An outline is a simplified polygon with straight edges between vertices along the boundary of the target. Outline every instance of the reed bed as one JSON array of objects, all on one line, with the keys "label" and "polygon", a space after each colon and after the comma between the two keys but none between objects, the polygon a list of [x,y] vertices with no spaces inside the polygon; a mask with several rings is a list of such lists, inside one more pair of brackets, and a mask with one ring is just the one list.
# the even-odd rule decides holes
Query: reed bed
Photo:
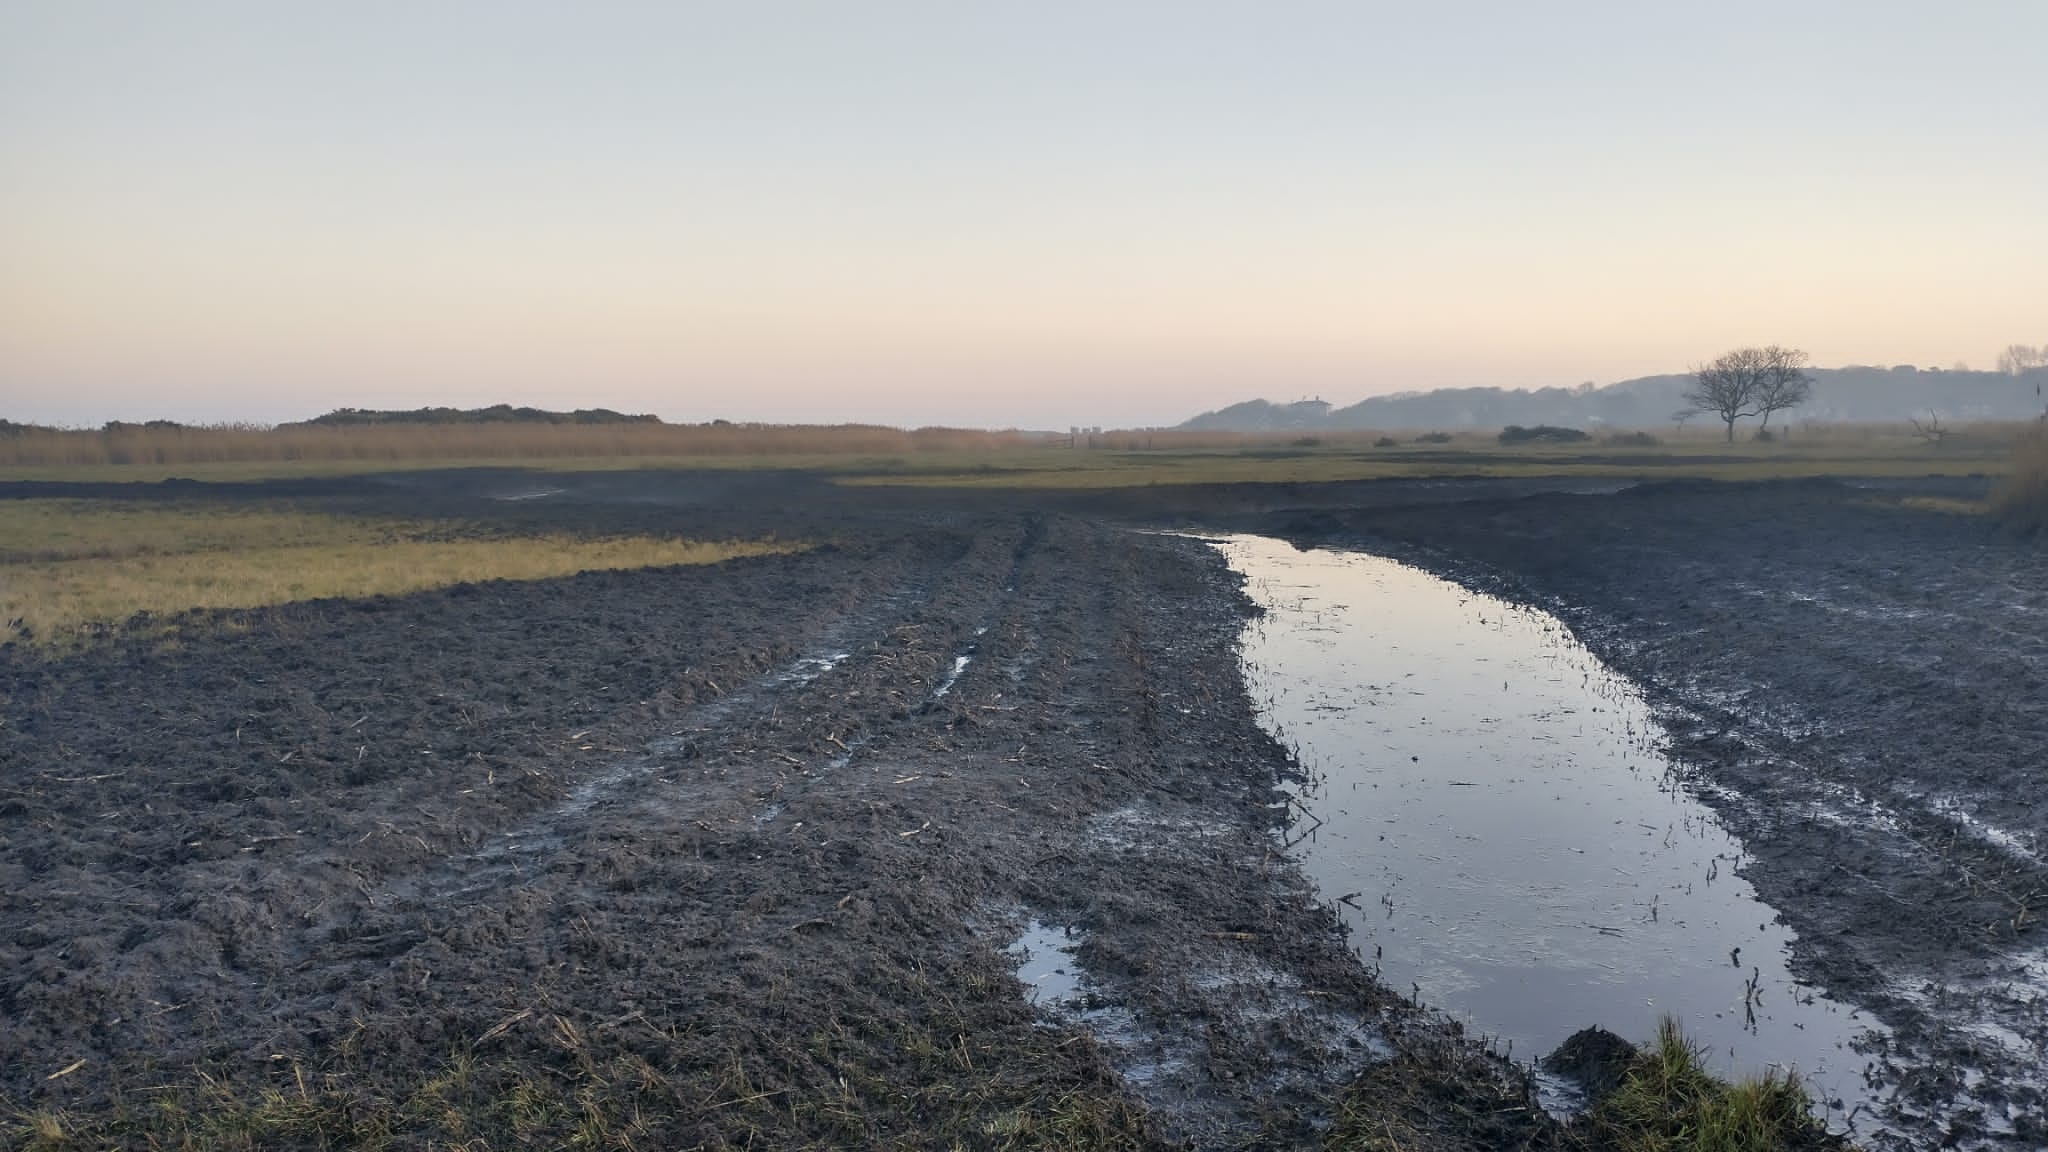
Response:
[{"label": "reed bed", "polygon": [[2027,534],[2048,535],[2048,429],[2038,427],[2016,445],[2009,472],[1993,494],[1990,505],[1992,513],[2014,529]]}]

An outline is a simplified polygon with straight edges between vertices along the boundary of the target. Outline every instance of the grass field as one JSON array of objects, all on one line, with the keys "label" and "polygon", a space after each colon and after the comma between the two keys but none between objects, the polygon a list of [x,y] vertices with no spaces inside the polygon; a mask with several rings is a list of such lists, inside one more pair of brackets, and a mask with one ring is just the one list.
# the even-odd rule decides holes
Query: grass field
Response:
[{"label": "grass field", "polygon": [[[417,426],[305,429],[124,429],[114,433],[37,430],[0,440],[0,480],[152,482],[174,477],[221,481],[483,466],[570,470],[779,468],[814,471],[845,485],[1068,490],[1235,483],[1307,483],[1391,478],[1568,476],[1593,478],[1750,480],[1827,476],[1987,475],[2002,478],[1990,510],[2025,532],[2048,527],[2048,443],[2032,425],[1983,425],[1959,429],[1937,445],[1898,427],[1817,427],[1774,442],[1612,437],[1565,445],[1505,446],[1486,434],[1389,437],[1367,431],[1326,435],[1124,432],[1065,438],[936,429],[546,426]],[[320,597],[394,594],[491,578],[538,579],[584,570],[708,562],[787,547],[771,542],[717,544],[646,538],[592,540],[558,536],[496,537],[452,525],[343,518],[280,507],[30,499],[0,504],[0,637],[27,635],[44,646],[63,646],[141,613],[162,616],[193,608],[246,608]]]},{"label": "grass field", "polygon": [[238,426],[119,425],[97,430],[72,430],[0,424],[0,479],[69,478],[155,479],[173,475],[197,478],[295,476],[447,466],[452,463],[542,466],[564,462],[678,460],[746,465],[749,461],[894,456],[952,452],[985,452],[1029,448],[1045,442],[1045,436],[1027,433],[939,428],[905,429],[875,426],[460,423],[258,427]]},{"label": "grass field", "polygon": [[1251,483],[1303,483],[1412,477],[1525,477],[1544,476],[1740,480],[1836,476],[2001,475],[2010,465],[2017,429],[1993,425],[1956,436],[1937,446],[1887,428],[1768,443],[1691,438],[1648,445],[1617,441],[1548,446],[1501,446],[1492,436],[1464,435],[1443,443],[1417,443],[1248,441],[1237,446],[1160,450],[1038,450],[991,454],[959,466],[943,456],[916,458],[893,468],[841,469],[839,482],[858,485],[906,485],[993,488],[1093,489],[1172,484]]},{"label": "grass field", "polygon": [[1563,453],[1536,455],[1520,452],[1421,453],[1392,457],[1316,453],[1294,456],[1205,454],[1196,456],[1106,458],[1034,467],[1027,461],[993,462],[974,469],[862,473],[843,476],[839,482],[856,485],[1087,490],[1165,485],[1252,483],[1313,483],[1402,478],[1493,477],[1606,477],[1622,479],[1705,479],[1731,481],[1837,476],[1882,477],[1937,475],[2003,474],[2007,453],[2003,451],[1922,457],[1914,454],[1725,456],[1719,455],[1601,455]]},{"label": "grass field", "polygon": [[1007,488],[1097,489],[1167,484],[1338,481],[1401,477],[1553,475],[1741,480],[1834,475],[1883,476],[2003,474],[2026,425],[1983,425],[1960,429],[1936,446],[1900,426],[1821,427],[1769,443],[1695,435],[1643,442],[1622,436],[1567,445],[1501,446],[1491,434],[1463,433],[1435,442],[1374,432],[1241,434],[1134,431],[1052,439],[1024,434],[854,428],[714,429],[535,427],[512,430],[387,427],[325,429],[309,440],[303,430],[219,430],[215,440],[191,430],[121,433],[136,443],[118,450],[94,442],[105,433],[42,433],[0,441],[0,480],[153,482],[171,478],[224,481],[463,467],[511,467],[566,471],[778,468],[820,472],[848,484]]},{"label": "grass field", "polygon": [[588,539],[561,535],[483,536],[466,526],[448,523],[357,519],[274,506],[233,507],[205,504],[51,499],[0,502],[0,638],[25,637],[43,647],[67,647],[144,612],[161,617],[196,608],[250,608],[316,598],[397,594],[487,579],[545,579],[579,571],[711,563],[739,556],[789,550],[793,545],[771,541],[707,542],[639,537]]}]

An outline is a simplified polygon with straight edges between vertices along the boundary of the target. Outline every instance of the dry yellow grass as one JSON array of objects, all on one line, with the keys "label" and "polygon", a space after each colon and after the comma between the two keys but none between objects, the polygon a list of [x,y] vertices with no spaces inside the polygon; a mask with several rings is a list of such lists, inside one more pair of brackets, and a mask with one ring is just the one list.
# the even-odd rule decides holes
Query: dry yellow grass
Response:
[{"label": "dry yellow grass", "polygon": [[566,458],[843,456],[1007,449],[1042,443],[1044,438],[1027,433],[938,428],[907,429],[864,425],[816,425],[690,424],[392,423],[360,426],[123,426],[100,430],[25,429],[0,437],[0,473],[12,474],[54,468],[135,468],[256,463],[389,465],[409,461],[535,461]]},{"label": "dry yellow grass", "polygon": [[1115,451],[1046,450],[992,454],[965,468],[946,455],[919,458],[896,468],[842,469],[838,482],[858,486],[898,485],[985,488],[1099,489],[1181,484],[1260,483],[1309,483],[1396,478],[1457,477],[1582,477],[1626,480],[1667,479],[1759,480],[1838,476],[1905,476],[1995,474],[2007,468],[2011,441],[1993,430],[1936,447],[1909,436],[1872,431],[1861,437],[1814,438],[1786,443],[1672,441],[1641,447],[1600,443],[1508,447],[1470,435],[1437,444],[1403,443],[1385,448],[1352,442],[1280,443],[1248,441],[1235,450]]},{"label": "dry yellow grass", "polygon": [[2021,425],[1959,425],[1940,446],[1924,442],[1905,425],[1832,425],[1803,428],[1780,442],[1724,444],[1718,437],[1664,430],[1648,442],[1610,435],[1582,444],[1501,447],[1490,429],[1432,436],[1359,429],[1247,433],[1168,430],[1118,430],[1074,436],[932,428],[910,430],[860,425],[822,426],[499,423],[294,427],[123,427],[110,431],[0,430],[0,480],[152,482],[172,477],[218,481],[483,466],[570,470],[779,468],[820,471],[852,483],[994,487],[1105,488],[1156,484],[1354,480],[1385,477],[1561,475],[1746,479],[1798,476],[2002,473]]},{"label": "dry yellow grass", "polygon": [[488,579],[540,580],[582,571],[712,563],[736,557],[791,550],[796,545],[774,541],[706,542],[640,537],[590,539],[563,535],[484,537],[458,535],[459,526],[438,523],[363,520],[273,507],[225,508],[220,505],[61,500],[0,502],[0,636],[25,634],[41,646],[64,647],[140,613],[165,616],[196,608],[251,608],[317,598],[398,594]]},{"label": "dry yellow grass", "polygon": [[2027,533],[2048,533],[2048,430],[2037,429],[2016,447],[2010,468],[1991,499],[1991,511],[2012,527]]}]

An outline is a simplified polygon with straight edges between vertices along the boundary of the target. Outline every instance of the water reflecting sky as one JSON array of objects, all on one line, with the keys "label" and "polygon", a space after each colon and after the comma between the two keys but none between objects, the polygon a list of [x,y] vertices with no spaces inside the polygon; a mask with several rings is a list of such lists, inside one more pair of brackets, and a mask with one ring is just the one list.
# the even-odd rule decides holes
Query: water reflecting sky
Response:
[{"label": "water reflecting sky", "polygon": [[1787,970],[1792,935],[1734,871],[1743,849],[1706,808],[1674,785],[1656,745],[1661,733],[1636,689],[1577,643],[1557,619],[1468,591],[1404,564],[1360,553],[1297,550],[1282,541],[1240,535],[1218,544],[1267,614],[1248,625],[1243,641],[1249,683],[1267,724],[1315,775],[1298,799],[1309,813],[1290,833],[1305,869],[1353,927],[1352,945],[1399,991],[1419,986],[1423,1000],[1512,1043],[1518,1058],[1546,1052],[1578,1028],[1597,1023],[1637,1041],[1651,1036],[1660,1016],[1673,1014],[1726,1072],[1792,1063],[1827,1097],[1863,1100],[1862,1058],[1846,1044],[1876,1022],[1794,981]]}]

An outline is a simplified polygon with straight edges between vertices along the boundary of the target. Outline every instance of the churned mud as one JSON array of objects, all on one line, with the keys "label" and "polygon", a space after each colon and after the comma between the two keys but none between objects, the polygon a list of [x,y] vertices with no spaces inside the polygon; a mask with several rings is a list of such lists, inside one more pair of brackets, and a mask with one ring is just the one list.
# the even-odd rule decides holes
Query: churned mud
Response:
[{"label": "churned mud", "polygon": [[[1470,1132],[1546,1132],[1521,1075],[1373,980],[1347,949],[1339,922],[1277,845],[1288,757],[1256,724],[1235,652],[1248,604],[1221,558],[1199,542],[1032,511],[818,508],[802,482],[770,479],[701,500],[686,477],[626,486],[466,476],[443,486],[411,476],[391,495],[340,483],[297,495],[372,511],[393,502],[550,528],[778,532],[828,544],[785,557],[199,616],[54,659],[13,647],[0,658],[0,1092],[8,1112],[102,1144],[139,1145],[209,1109],[254,1109],[266,1144],[446,1140],[545,1146],[620,1139],[641,1147],[1314,1147],[1347,1080],[1370,1065],[1409,1084],[1408,1101],[1466,1100],[1424,1126],[1453,1146]],[[1030,968],[1052,955],[1059,984]]]},{"label": "churned mud", "polygon": [[2048,808],[2040,803],[2048,754],[2048,570],[2038,546],[2008,538],[1982,518],[1914,506],[1910,487],[1819,482],[1769,485],[1655,485],[1608,495],[1550,494],[1432,508],[1390,507],[1280,513],[1262,522],[1302,542],[1360,546],[1559,615],[1597,655],[1641,684],[1697,790],[1745,844],[1743,874],[1795,932],[1794,972],[1840,1000],[1869,1009],[1888,1026],[1866,1053],[1890,1133],[1869,1138],[1877,1145],[2039,1148],[2048,1142],[2048,929]]},{"label": "churned mud", "polygon": [[59,657],[0,648],[0,1140],[78,1133],[85,1146],[137,1146],[239,1108],[270,1145],[1301,1148],[1386,1132],[1419,1149],[1578,1147],[1540,1107],[1529,1074],[1362,965],[1339,915],[1284,849],[1299,766],[1261,727],[1238,658],[1251,603],[1215,549],[1140,526],[1248,528],[1377,549],[1558,613],[1603,660],[1639,680],[1696,780],[1749,851],[1748,878],[1798,934],[1797,974],[1884,1017],[1897,1050],[1871,1053],[1912,1142],[2039,1146],[2045,823],[2031,796],[2047,721],[2040,673],[2048,595],[2034,554],[1973,521],[1901,508],[1896,494],[1823,486],[1529,494],[1541,485],[1438,482],[1048,496],[841,489],[812,476],[773,473],[572,475],[468,472],[274,485],[151,487],[175,499],[293,499],[331,510],[468,518],[492,531],[625,531],[804,539],[812,550],[727,563],[188,617]]}]

